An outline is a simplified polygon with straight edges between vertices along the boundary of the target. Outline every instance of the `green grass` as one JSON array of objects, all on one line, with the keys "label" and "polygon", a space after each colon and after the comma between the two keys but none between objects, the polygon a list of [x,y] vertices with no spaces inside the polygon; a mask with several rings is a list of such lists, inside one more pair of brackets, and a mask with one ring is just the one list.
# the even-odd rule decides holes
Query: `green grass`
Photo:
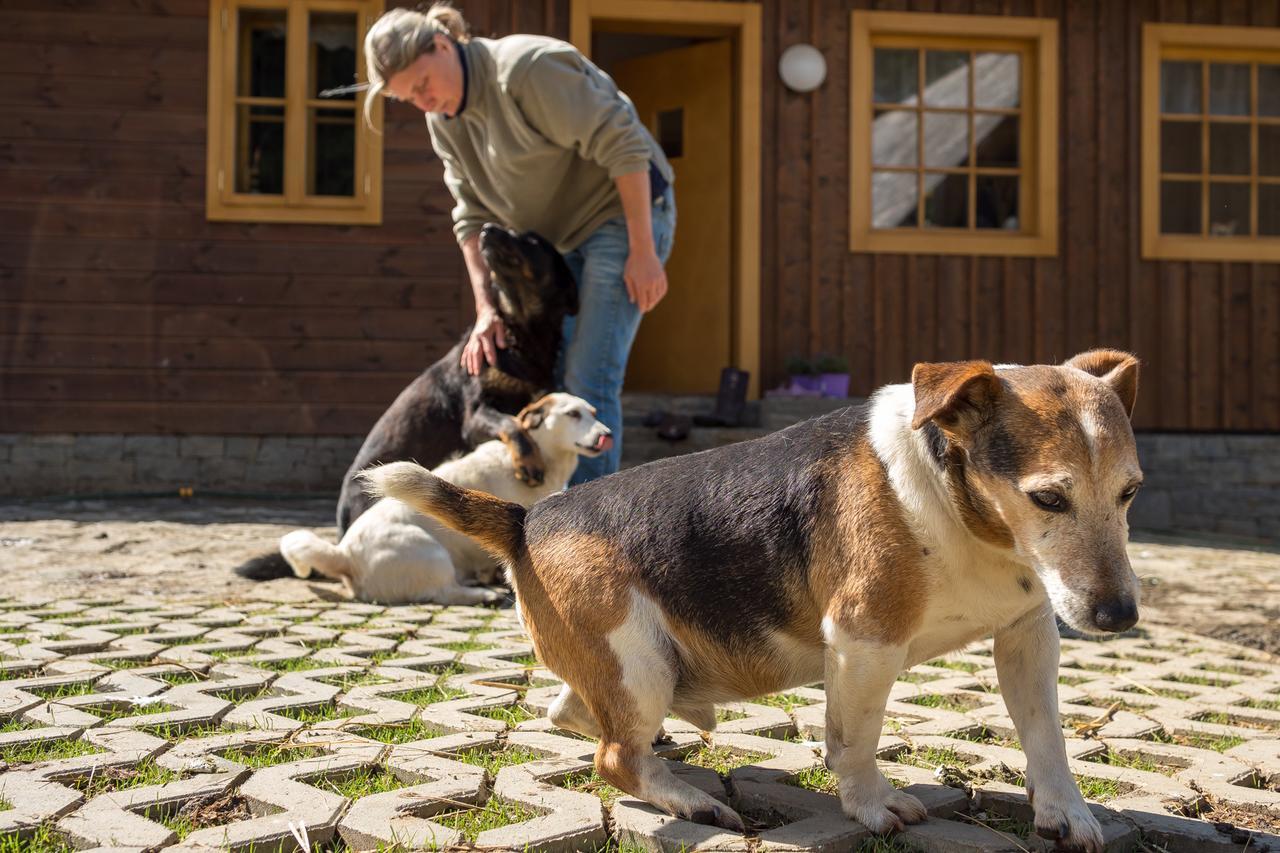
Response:
[{"label": "green grass", "polygon": [[1242,666],[1238,664],[1202,664],[1196,668],[1198,669],[1252,677],[1267,674],[1267,670],[1251,667]]},{"label": "green grass", "polygon": [[1177,673],[1163,676],[1163,680],[1199,685],[1219,687],[1228,687],[1240,683],[1236,680],[1230,680],[1212,676],[1186,673]]},{"label": "green grass", "polygon": [[430,818],[434,823],[460,831],[467,842],[474,842],[482,832],[540,817],[540,813],[533,811],[521,804],[492,797],[484,805],[477,808],[448,813]]},{"label": "green grass", "polygon": [[104,752],[104,750],[84,740],[64,738],[31,743],[9,745],[0,749],[0,758],[13,765],[70,758]]},{"label": "green grass", "polygon": [[682,759],[685,763],[710,769],[722,776],[726,776],[734,769],[762,760],[766,760],[770,758],[768,754],[749,752],[736,752],[726,747],[716,748],[709,746],[704,746],[699,749],[687,755]]},{"label": "green grass", "polygon": [[69,782],[74,787],[83,792],[88,799],[100,794],[133,788],[166,784],[177,780],[181,775],[177,772],[160,766],[150,759],[145,759],[136,766],[127,768],[117,767],[99,767],[94,771]]},{"label": "green grass", "polygon": [[125,658],[109,659],[93,659],[93,662],[114,670],[130,669],[143,667],[151,665],[151,656],[143,659],[129,659]]},{"label": "green grass", "polygon": [[318,708],[301,706],[297,707],[275,709],[269,712],[308,724],[312,724],[343,719],[359,715],[367,712],[333,706]]},{"label": "green grass", "polygon": [[1076,776],[1076,780],[1085,799],[1101,802],[1105,802],[1119,796],[1125,792],[1125,787],[1119,782],[1114,780],[1091,777],[1084,777]]},{"label": "green grass", "polygon": [[920,849],[900,839],[892,837],[875,836],[865,840],[853,853],[916,853]]},{"label": "green grass", "polygon": [[166,682],[172,685],[178,685],[192,683],[204,680],[208,677],[196,671],[182,670],[180,671],[160,673],[153,676],[150,675],[146,677],[157,677]]},{"label": "green grass", "polygon": [[1223,712],[1203,712],[1191,718],[1193,720],[1222,725],[1236,726],[1246,728],[1262,730],[1270,730],[1280,727],[1280,724],[1245,718]]},{"label": "green grass", "polygon": [[1245,738],[1232,735],[1219,735],[1202,732],[1183,732],[1172,734],[1162,731],[1149,735],[1148,739],[1158,742],[1209,749],[1220,752],[1224,752],[1245,742]]},{"label": "green grass", "polygon": [[392,699],[411,703],[419,706],[423,706],[449,700],[465,694],[465,690],[436,684],[434,685],[393,693],[383,694],[383,698]]},{"label": "green grass", "polygon": [[164,702],[159,702],[136,708],[130,704],[123,707],[97,706],[80,706],[76,709],[99,716],[104,724],[110,724],[123,718],[133,718],[182,710],[182,709]]},{"label": "green grass", "polygon": [[815,766],[799,772],[784,780],[786,784],[805,789],[833,795],[839,796],[839,781],[837,776],[822,766]]},{"label": "green grass", "polygon": [[788,713],[792,712],[795,708],[814,704],[814,701],[795,694],[777,693],[749,700],[753,703],[779,708]]},{"label": "green grass", "polygon": [[1021,746],[1018,738],[1005,736],[984,727],[977,731],[968,730],[948,733],[947,736],[963,740],[1021,750]]},{"label": "green grass", "polygon": [[216,800],[214,804],[223,804],[225,807],[215,812],[190,811],[186,808],[196,804],[189,803],[177,812],[159,807],[153,807],[146,810],[144,816],[160,823],[175,833],[180,841],[195,831],[248,818],[251,814],[246,801],[238,795],[230,794]]},{"label": "green grass", "polygon": [[928,707],[937,708],[963,713],[970,710],[970,705],[956,698],[939,694],[928,694],[909,698],[901,700],[907,703]]},{"label": "green grass", "polygon": [[326,754],[323,750],[315,747],[291,745],[286,742],[257,745],[248,745],[227,750],[220,752],[221,757],[256,769],[322,756]]},{"label": "green grass", "polygon": [[42,824],[37,827],[32,835],[26,838],[21,838],[15,834],[0,837],[0,853],[74,853],[77,849],[62,837],[56,833],[50,824]]},{"label": "green grass", "polygon": [[341,691],[346,692],[355,687],[391,683],[391,679],[368,672],[361,671],[346,674],[327,676],[315,679],[317,682],[339,687]]},{"label": "green grass", "polygon": [[1079,676],[1064,676],[1060,675],[1058,678],[1058,683],[1074,686],[1092,681],[1094,678]]},{"label": "green grass", "polygon": [[72,696],[87,695],[95,692],[95,681],[77,682],[58,685],[32,686],[22,689],[48,700],[55,700]]},{"label": "green grass", "polygon": [[[516,704],[504,706],[489,707],[471,711],[469,713],[503,722],[511,729],[522,722],[537,718],[537,716],[529,711],[523,705]],[[736,715],[744,718],[747,715]]]},{"label": "green grass", "polygon": [[1073,704],[1109,709],[1113,705],[1118,705],[1117,710],[1136,712],[1151,709],[1155,705],[1131,701],[1123,697],[1105,696],[1103,697],[1086,697],[1071,700]]},{"label": "green grass", "polygon": [[391,791],[417,783],[403,781],[383,767],[364,768],[356,772],[310,782],[314,786],[329,790],[349,799],[353,800],[372,795]]},{"label": "green grass", "polygon": [[506,659],[514,663],[524,666],[533,667],[541,665],[535,655],[531,653],[512,656]]},{"label": "green grass", "polygon": [[42,727],[43,724],[28,722],[18,718],[11,718],[0,725],[0,733],[9,733],[21,731],[26,731]]},{"label": "green grass", "polygon": [[256,687],[248,687],[234,688],[209,692],[208,694],[224,700],[239,704],[259,698],[267,694],[270,689],[268,684]]},{"label": "green grass", "polygon": [[910,671],[903,671],[896,678],[897,681],[912,683],[923,683],[945,677],[935,673],[926,673]]},{"label": "green grass", "polygon": [[1274,700],[1258,700],[1250,699],[1238,704],[1239,707],[1243,707],[1267,710],[1280,711],[1280,701]]},{"label": "green grass", "polygon": [[1183,768],[1164,767],[1138,754],[1126,755],[1109,750],[1103,753],[1085,758],[1085,760],[1122,768],[1171,775]]},{"label": "green grass", "polygon": [[387,724],[349,729],[350,733],[381,742],[391,744],[402,744],[442,736],[445,732],[418,719],[414,719],[404,723]]},{"label": "green grass", "polygon": [[489,649],[496,648],[491,644],[481,643],[474,640],[469,640],[447,643],[435,644],[437,648],[445,649],[462,653]]},{"label": "green grass", "polygon": [[986,827],[997,832],[1009,834],[1021,839],[1025,839],[1035,831],[1034,822],[1020,821],[1010,817],[988,813],[981,818],[974,816],[959,814],[958,818],[967,822]]},{"label": "green grass", "polygon": [[568,775],[560,784],[561,787],[571,790],[594,794],[608,807],[627,794],[605,781],[595,770]]},{"label": "green grass", "polygon": [[911,765],[931,770],[941,766],[964,768],[970,763],[953,748],[949,747],[942,748],[922,746],[918,746],[909,750],[899,753],[893,760],[897,762]]},{"label": "green grass", "polygon": [[972,673],[984,667],[970,662],[944,659],[936,659],[925,662],[925,665],[963,671],[968,673]]},{"label": "green grass", "polygon": [[499,749],[474,748],[455,753],[450,756],[455,760],[482,767],[491,775],[495,776],[502,767],[517,765],[542,759],[543,755],[518,746],[509,745]]},{"label": "green grass", "polygon": [[219,723],[202,723],[193,725],[176,723],[162,723],[148,726],[137,727],[137,730],[168,740],[185,739],[227,733]]},{"label": "green grass", "polygon": [[1119,692],[1153,695],[1180,700],[1186,700],[1195,697],[1197,694],[1193,692],[1161,687],[1151,687],[1145,685],[1141,686],[1131,686],[1118,688]]},{"label": "green grass", "polygon": [[43,667],[39,665],[34,666],[23,666],[0,670],[0,681],[4,681],[29,678],[37,674]]},{"label": "green grass", "polygon": [[722,708],[717,708],[715,712],[715,717],[717,722],[727,722],[739,719],[743,719],[747,718],[747,714]]}]

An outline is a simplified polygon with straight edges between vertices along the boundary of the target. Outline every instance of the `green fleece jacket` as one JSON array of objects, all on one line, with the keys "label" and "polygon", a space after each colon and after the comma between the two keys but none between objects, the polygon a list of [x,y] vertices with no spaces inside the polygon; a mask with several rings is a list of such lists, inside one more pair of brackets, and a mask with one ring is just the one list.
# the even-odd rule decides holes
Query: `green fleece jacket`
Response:
[{"label": "green fleece jacket", "polygon": [[540,233],[562,251],[572,251],[606,220],[624,215],[613,177],[647,171],[652,160],[669,182],[673,180],[672,168],[631,104],[610,78],[567,43],[542,36],[514,35],[496,40],[477,38],[459,46],[465,53],[468,76],[465,105],[458,116],[426,115],[433,147],[444,163],[446,183],[457,203],[452,212],[455,234],[460,244],[489,221]]}]

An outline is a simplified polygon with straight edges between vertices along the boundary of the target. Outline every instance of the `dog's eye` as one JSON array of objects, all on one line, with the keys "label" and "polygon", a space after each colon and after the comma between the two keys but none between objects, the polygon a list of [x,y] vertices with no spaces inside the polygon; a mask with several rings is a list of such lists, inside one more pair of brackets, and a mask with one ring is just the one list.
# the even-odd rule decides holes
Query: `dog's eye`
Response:
[{"label": "dog's eye", "polygon": [[1125,503],[1130,501],[1135,497],[1141,486],[1141,484],[1135,484],[1126,489],[1120,496],[1121,503]]},{"label": "dog's eye", "polygon": [[572,419],[576,420],[580,420],[582,416],[580,411],[574,410],[568,413],[568,416]]},{"label": "dog's eye", "polygon": [[1051,491],[1038,491],[1028,493],[1029,498],[1038,507],[1047,511],[1059,513],[1067,511],[1068,505],[1065,497],[1058,493]]}]

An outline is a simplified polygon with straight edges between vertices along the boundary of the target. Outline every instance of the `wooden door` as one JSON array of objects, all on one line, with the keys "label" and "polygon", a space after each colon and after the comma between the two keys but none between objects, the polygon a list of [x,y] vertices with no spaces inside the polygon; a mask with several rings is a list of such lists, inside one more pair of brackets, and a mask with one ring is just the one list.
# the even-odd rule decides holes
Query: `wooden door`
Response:
[{"label": "wooden door", "polygon": [[617,84],[634,102],[641,119],[663,146],[674,169],[678,220],[673,251],[666,267],[670,290],[662,302],[644,317],[628,363],[626,390],[671,393],[715,393],[721,369],[731,364],[732,280],[732,138],[733,68],[731,44],[726,38],[621,61],[609,69]]}]

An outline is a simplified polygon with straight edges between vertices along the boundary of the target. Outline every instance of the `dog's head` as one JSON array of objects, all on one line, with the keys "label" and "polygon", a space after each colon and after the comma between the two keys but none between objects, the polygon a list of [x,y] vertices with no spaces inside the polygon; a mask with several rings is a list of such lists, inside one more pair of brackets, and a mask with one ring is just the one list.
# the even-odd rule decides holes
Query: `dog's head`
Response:
[{"label": "dog's head", "polygon": [[1130,418],[1136,398],[1139,362],[1134,356],[1118,351],[1096,350],[1079,354],[1064,364],[999,367],[980,361],[916,365],[912,380],[915,396],[914,429],[924,429],[932,450],[947,472],[951,495],[971,531],[994,544],[1008,548],[1037,571],[1058,614],[1073,627],[1086,631],[1122,632],[1138,620],[1139,585],[1127,558],[1127,510],[1142,480]]},{"label": "dog's head", "polygon": [[611,430],[596,418],[596,409],[580,398],[561,391],[543,396],[520,412],[516,419],[544,452],[572,449],[580,455],[595,457],[608,450],[613,444]]},{"label": "dog's head", "polygon": [[535,324],[545,319],[556,323],[565,315],[577,314],[578,296],[576,280],[560,252],[549,241],[532,231],[521,233],[490,223],[482,228],[479,245],[482,255],[490,269],[499,307],[505,321],[518,326]]}]

